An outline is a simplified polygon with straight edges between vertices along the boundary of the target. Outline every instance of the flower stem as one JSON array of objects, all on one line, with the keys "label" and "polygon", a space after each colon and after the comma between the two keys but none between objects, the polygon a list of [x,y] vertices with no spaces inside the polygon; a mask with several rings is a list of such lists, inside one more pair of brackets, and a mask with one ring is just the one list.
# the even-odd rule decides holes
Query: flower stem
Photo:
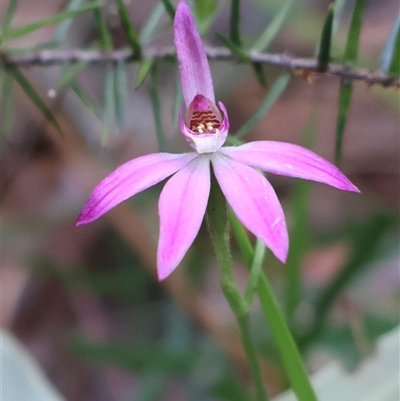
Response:
[{"label": "flower stem", "polygon": [[221,287],[225,297],[237,320],[239,326],[242,343],[249,361],[251,373],[255,384],[257,401],[269,401],[264,388],[261,372],[255,348],[251,338],[249,319],[249,308],[234,281],[230,251],[229,240],[229,223],[225,198],[222,193],[214,176],[212,179],[211,191],[207,211],[207,218],[208,226],[215,250],[217,259],[221,269]]},{"label": "flower stem", "polygon": [[[269,324],[271,331],[280,352],[284,368],[290,382],[293,390],[299,401],[318,401],[308,376],[299,351],[287,324],[285,317],[274,295],[271,287],[266,276],[262,273],[258,281],[257,293],[266,319]],[[247,267],[251,267],[255,256],[255,252],[243,227],[233,212],[229,214],[231,222],[236,238],[240,244],[240,248]]]}]

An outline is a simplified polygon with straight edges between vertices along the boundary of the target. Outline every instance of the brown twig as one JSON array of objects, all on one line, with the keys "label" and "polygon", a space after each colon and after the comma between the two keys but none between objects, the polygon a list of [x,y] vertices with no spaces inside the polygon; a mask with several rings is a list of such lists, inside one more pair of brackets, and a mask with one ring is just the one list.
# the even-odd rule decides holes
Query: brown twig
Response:
[{"label": "brown twig", "polygon": [[[84,61],[90,64],[112,63],[117,61],[134,62],[141,61],[139,55],[133,54],[129,48],[124,48],[107,52],[103,52],[95,50],[77,49],[61,50],[43,50],[33,53],[16,56],[8,55],[4,52],[0,52],[1,67],[7,69],[18,67],[45,66],[65,64],[69,64]],[[354,68],[338,64],[329,64],[327,70],[324,74],[337,76],[346,81],[362,81],[369,85],[377,84],[386,87],[393,87],[400,88],[400,78],[380,71],[370,71],[366,69]],[[293,72],[317,72],[317,60],[312,58],[296,58],[284,53],[279,54],[261,53],[254,51],[249,52],[252,62],[260,63],[275,66]],[[175,60],[175,50],[172,46],[159,49],[151,48],[144,52],[143,58],[170,60]],[[219,47],[206,47],[207,56],[211,60],[239,61],[228,49]]]}]

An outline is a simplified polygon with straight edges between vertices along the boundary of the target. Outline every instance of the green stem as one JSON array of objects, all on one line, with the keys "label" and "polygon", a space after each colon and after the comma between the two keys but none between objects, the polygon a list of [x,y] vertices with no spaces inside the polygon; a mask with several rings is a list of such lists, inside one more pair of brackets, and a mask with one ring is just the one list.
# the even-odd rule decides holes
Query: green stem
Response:
[{"label": "green stem", "polygon": [[[293,390],[299,401],[318,401],[309,379],[299,352],[287,324],[283,313],[274,295],[266,276],[262,273],[259,278],[257,291],[264,314],[266,319],[269,324],[272,334],[279,349],[285,371],[291,384]],[[255,252],[243,227],[233,212],[230,212],[230,218],[235,236],[238,242],[240,241],[239,247],[242,252],[243,259],[248,267],[252,266]]]},{"label": "green stem", "polygon": [[215,250],[217,259],[221,269],[221,287],[225,297],[237,320],[239,326],[242,343],[249,361],[251,373],[255,384],[257,401],[267,401],[268,398],[264,388],[260,367],[258,361],[256,350],[251,338],[249,320],[249,309],[234,281],[231,259],[229,241],[229,223],[225,199],[214,177],[213,176],[210,196],[207,211],[207,218],[208,226]]}]

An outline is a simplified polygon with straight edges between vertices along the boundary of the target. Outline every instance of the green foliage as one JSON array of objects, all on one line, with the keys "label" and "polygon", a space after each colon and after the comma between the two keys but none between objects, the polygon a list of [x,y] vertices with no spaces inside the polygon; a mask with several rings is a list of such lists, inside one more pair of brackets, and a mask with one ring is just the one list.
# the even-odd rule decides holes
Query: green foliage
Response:
[{"label": "green foliage", "polygon": [[71,10],[63,12],[41,20],[34,23],[28,24],[21,27],[11,28],[6,29],[2,34],[2,41],[5,41],[18,38],[29,34],[37,30],[49,25],[54,25],[83,13],[94,10],[95,13],[99,12],[99,7],[101,7],[102,3],[98,1],[91,0],[91,4],[84,6],[78,10]]},{"label": "green foliage", "polygon": [[[97,7],[93,11],[93,15],[96,27],[99,33],[100,37],[99,42],[100,40],[100,46],[101,50],[105,51],[108,50],[112,48],[112,38],[107,26],[104,16],[102,13],[101,9]],[[89,0],[89,2],[93,5],[95,4],[96,0]]]},{"label": "green foliage", "polygon": [[46,119],[51,124],[56,128],[58,132],[63,133],[59,125],[52,112],[44,102],[38,94],[34,88],[26,78],[22,72],[17,68],[13,68],[10,72],[16,82],[18,83],[25,93],[41,112]]},{"label": "green foliage", "polygon": [[215,0],[194,0],[194,14],[196,18],[198,25],[199,31],[201,35],[205,33],[209,28],[215,16],[219,11],[222,6],[223,6],[222,1],[218,2]]},{"label": "green foliage", "polygon": [[153,109],[157,138],[160,151],[165,151],[166,146],[162,120],[162,112],[158,89],[157,78],[158,80],[158,67],[155,63],[150,70],[150,75],[151,79],[150,84],[150,95]]},{"label": "green foliage", "polygon": [[332,35],[334,16],[334,3],[331,3],[329,7],[328,12],[326,17],[321,35],[318,56],[318,61],[317,72],[326,72],[330,58]]},{"label": "green foliage", "polygon": [[242,47],[242,43],[240,31],[240,0],[231,0],[231,4],[230,25],[230,39],[232,43],[239,47]]},{"label": "green foliage", "polygon": [[167,12],[171,18],[173,20],[175,16],[175,9],[170,0],[161,0]]},{"label": "green foliage", "polygon": [[122,28],[126,36],[128,43],[132,50],[134,54],[137,54],[140,58],[141,52],[141,46],[139,42],[137,34],[135,29],[130,21],[128,10],[125,5],[123,0],[116,0],[117,4],[118,11],[121,23]]},{"label": "green foliage", "polygon": [[264,31],[259,37],[257,41],[253,44],[252,48],[261,52],[267,50],[272,41],[273,41],[282,28],[288,17],[290,11],[294,3],[294,0],[287,0],[282,7],[272,20],[268,25]]},{"label": "green foliage", "polygon": [[344,63],[354,63],[357,59],[358,55],[359,43],[360,36],[363,19],[363,14],[365,6],[366,0],[356,0],[353,13],[348,35],[345,51],[343,57]]},{"label": "green foliage", "polygon": [[385,48],[381,57],[381,69],[384,71],[389,72],[395,75],[400,75],[400,14],[396,20],[386,44]]},{"label": "green foliage", "polygon": [[338,101],[338,110],[336,130],[335,155],[335,160],[337,164],[340,164],[342,153],[343,145],[344,133],[348,118],[352,96],[352,84],[343,82],[340,86],[340,89]]},{"label": "green foliage", "polygon": [[290,80],[290,74],[283,73],[278,77],[269,91],[261,103],[257,111],[253,115],[239,130],[235,135],[235,138],[240,139],[252,129],[258,122],[268,111],[278,99],[283,92],[287,86]]}]

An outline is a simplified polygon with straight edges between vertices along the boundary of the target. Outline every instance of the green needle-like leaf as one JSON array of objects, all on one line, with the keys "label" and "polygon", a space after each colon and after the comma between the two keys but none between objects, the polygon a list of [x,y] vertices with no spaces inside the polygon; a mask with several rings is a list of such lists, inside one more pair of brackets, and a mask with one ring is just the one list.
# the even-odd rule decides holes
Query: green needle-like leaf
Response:
[{"label": "green needle-like leaf", "polygon": [[140,58],[141,52],[141,48],[136,31],[131,22],[128,11],[125,5],[123,0],[116,0],[117,4],[118,13],[120,18],[122,28],[128,41],[128,43],[132,50],[134,54],[138,55]]},{"label": "green needle-like leaf", "polygon": [[363,13],[365,6],[366,0],[356,0],[354,8],[351,22],[350,26],[344,54],[343,58],[343,62],[352,64],[356,61],[358,56],[359,40],[360,37],[363,18]]},{"label": "green needle-like leaf", "polygon": [[91,10],[99,11],[99,7],[101,7],[102,3],[98,1],[92,1],[92,3],[85,6],[78,10],[72,10],[56,14],[50,17],[41,20],[34,23],[28,24],[22,27],[10,28],[1,34],[4,41],[17,38],[31,33],[43,27],[56,24]]},{"label": "green needle-like leaf", "polygon": [[8,30],[9,26],[14,15],[18,0],[10,0],[7,8],[6,11],[4,18],[2,22],[2,27],[3,33]]},{"label": "green needle-like leaf", "polygon": [[251,62],[251,58],[246,52],[233,42],[220,33],[216,31],[216,35],[221,42],[226,47],[236,56],[242,61],[245,62]]},{"label": "green needle-like leaf", "polygon": [[67,65],[63,68],[63,71],[61,77],[55,86],[55,90],[60,90],[64,88],[70,84],[76,77],[78,73],[82,71],[87,65],[87,61],[81,61],[75,64]]},{"label": "green needle-like leaf", "polygon": [[262,87],[266,87],[267,83],[264,73],[263,67],[262,63],[254,62],[252,64],[253,70],[259,83]]},{"label": "green needle-like leaf", "polygon": [[340,86],[337,121],[336,130],[335,156],[335,164],[340,164],[341,159],[342,155],[343,141],[344,133],[347,122],[351,102],[352,94],[352,84],[342,82]]},{"label": "green needle-like leaf", "polygon": [[254,127],[259,121],[268,111],[276,101],[283,92],[288,84],[290,80],[290,74],[284,73],[279,76],[277,80],[276,80],[268,93],[261,103],[259,107],[252,117],[244,124],[236,134],[234,138],[240,139]]},{"label": "green needle-like leaf", "polygon": [[[352,84],[342,80],[339,97],[338,114],[337,121],[336,134],[335,157],[336,164],[339,164],[341,159],[342,153],[343,138],[352,97]],[[351,21],[344,54],[343,61],[346,64],[352,64],[356,61],[358,54],[359,41],[361,30],[365,0],[356,0]]]},{"label": "green needle-like leaf", "polygon": [[327,70],[328,64],[330,60],[330,53],[332,37],[332,30],[334,18],[334,3],[331,3],[329,7],[328,11],[323,27],[321,35],[319,50],[318,55],[318,59],[317,72],[324,72]]},{"label": "green needle-like leaf", "polygon": [[180,83],[180,78],[178,68],[177,71],[175,79],[175,87],[174,100],[172,110],[172,116],[174,124],[174,126],[178,126],[179,117],[179,113],[181,108],[183,104],[183,96]]},{"label": "green needle-like leaf", "polygon": [[165,151],[166,148],[165,139],[162,122],[161,110],[161,106],[159,98],[157,78],[158,78],[158,71],[157,66],[155,63],[150,70],[150,95],[153,108],[153,113],[155,121],[156,131],[159,148],[160,152]]},{"label": "green needle-like leaf", "polygon": [[[100,48],[104,51],[108,50],[112,48],[112,38],[103,15],[100,8],[95,8],[93,11],[93,15],[96,27],[99,32],[100,36]],[[88,0],[92,3],[93,3],[97,0]]]},{"label": "green needle-like leaf", "polygon": [[[287,282],[286,283],[286,292],[285,296],[286,300],[285,310],[289,322],[292,323],[297,308],[302,299],[302,277],[301,262],[310,245],[310,238],[309,215],[308,210],[310,190],[311,186],[309,181],[301,180],[297,180],[294,185],[294,189],[291,202],[292,220],[292,225],[289,233],[290,245],[288,257],[285,269]],[[316,124],[315,114],[313,112],[306,126],[302,145],[308,148],[312,148],[313,137]],[[292,328],[295,325],[291,324]]]},{"label": "green needle-like leaf", "polygon": [[287,0],[279,11],[268,25],[257,41],[256,41],[252,47],[255,50],[261,52],[266,50],[277,35],[280,31],[288,15],[291,8],[294,3],[294,0]]},{"label": "green needle-like leaf", "polygon": [[230,25],[230,39],[236,46],[241,47],[242,43],[240,33],[240,0],[231,0],[231,4]]},{"label": "green needle-like leaf", "polygon": [[138,89],[144,82],[150,72],[151,69],[153,64],[153,60],[149,59],[144,59],[139,62],[135,77],[135,89]]},{"label": "green needle-like leaf", "polygon": [[14,77],[15,81],[19,84],[26,94],[31,100],[39,109],[47,120],[62,134],[62,131],[52,112],[37,93],[33,87],[30,83],[20,71],[19,69],[14,67],[10,72]]},{"label": "green needle-like leaf", "polygon": [[116,107],[115,102],[115,83],[114,68],[111,64],[107,69],[106,73],[105,84],[104,91],[105,89],[104,100],[103,125],[102,146],[105,147],[108,143],[115,118],[115,111]]},{"label": "green needle-like leaf", "polygon": [[175,9],[170,0],[161,0],[167,12],[173,21],[175,17]]},{"label": "green needle-like leaf", "polygon": [[[282,311],[274,296],[272,289],[265,275],[262,273],[259,278],[257,292],[265,316],[279,350],[286,373],[293,390],[297,397],[298,401],[317,401],[316,397],[299,352],[291,334]],[[245,229],[237,219],[235,215],[231,212],[229,215],[235,237],[247,266],[250,267],[254,258],[254,251],[249,240]]]},{"label": "green needle-like leaf", "polygon": [[[56,43],[61,43],[65,38],[73,21],[73,19],[68,19],[63,21],[62,21],[57,28],[52,40]],[[79,10],[84,2],[84,0],[71,0],[68,6],[67,11],[74,11]]]},{"label": "green needle-like leaf", "polygon": [[194,0],[194,14],[197,22],[198,28],[201,36],[206,33],[216,15],[221,9],[223,6],[224,1],[210,0]]},{"label": "green needle-like leaf", "polygon": [[160,26],[160,18],[164,15],[165,11],[164,7],[161,3],[157,3],[150,14],[150,15],[146,22],[142,28],[139,37],[139,42],[143,45],[147,44],[155,35],[157,31]]},{"label": "green needle-like leaf", "polygon": [[0,110],[0,114],[2,117],[2,133],[6,138],[10,135],[14,118],[14,106],[15,102],[13,94],[13,82],[14,80],[11,74],[4,74],[4,71],[0,81],[1,86],[0,93],[0,102],[2,105],[2,109]]},{"label": "green needle-like leaf", "polygon": [[82,102],[87,108],[89,112],[96,116],[100,115],[98,108],[94,101],[89,95],[79,84],[77,81],[74,80],[70,82],[70,87],[75,93]]},{"label": "green needle-like leaf", "polygon": [[400,75],[400,13],[393,27],[386,44],[381,59],[381,69],[392,74],[396,75]]},{"label": "green needle-like leaf", "polygon": [[286,322],[284,315],[274,295],[271,287],[265,275],[262,273],[258,285],[258,294],[263,311],[281,355],[284,368],[292,388],[296,395],[299,401],[318,401],[313,389],[306,370],[295,342]]},{"label": "green needle-like leaf", "polygon": [[123,126],[124,117],[125,103],[127,95],[127,64],[122,61],[118,61],[114,66],[114,85],[115,107],[115,112],[116,122],[120,130]]}]

